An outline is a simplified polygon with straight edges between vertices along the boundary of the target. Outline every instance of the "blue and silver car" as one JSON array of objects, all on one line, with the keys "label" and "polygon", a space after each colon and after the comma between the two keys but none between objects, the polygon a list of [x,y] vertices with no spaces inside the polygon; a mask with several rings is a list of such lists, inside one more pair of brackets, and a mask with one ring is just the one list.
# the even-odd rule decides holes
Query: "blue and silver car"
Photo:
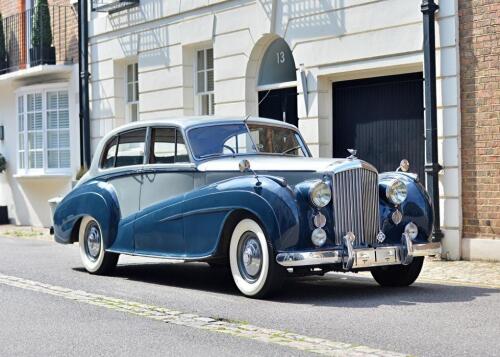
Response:
[{"label": "blue and silver car", "polygon": [[57,206],[54,216],[55,241],[65,244],[79,242],[82,262],[88,272],[95,274],[109,274],[116,265],[120,254],[154,257],[176,260],[206,262],[212,266],[226,266],[230,268],[236,287],[247,297],[263,297],[278,289],[287,275],[322,274],[329,271],[370,271],[377,282],[384,286],[404,286],[412,284],[419,275],[425,256],[440,253],[440,243],[429,242],[433,226],[431,200],[415,174],[408,173],[408,162],[404,160],[396,172],[378,173],[375,167],[357,158],[354,149],[348,158],[314,159],[296,127],[274,120],[253,117],[239,118],[197,117],[137,122],[115,129],[103,138],[98,146],[90,168],[77,185]]}]

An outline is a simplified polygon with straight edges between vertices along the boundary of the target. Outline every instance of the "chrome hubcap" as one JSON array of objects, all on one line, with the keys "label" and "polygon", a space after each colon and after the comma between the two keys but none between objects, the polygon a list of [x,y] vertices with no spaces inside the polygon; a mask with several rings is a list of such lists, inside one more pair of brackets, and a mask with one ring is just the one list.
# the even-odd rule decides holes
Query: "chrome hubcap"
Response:
[{"label": "chrome hubcap", "polygon": [[260,243],[256,235],[252,232],[246,232],[242,237],[238,245],[238,266],[241,274],[247,281],[252,282],[258,279],[262,266],[262,251]]},{"label": "chrome hubcap", "polygon": [[97,259],[100,253],[101,243],[101,236],[99,228],[95,222],[91,222],[87,227],[85,237],[85,249],[88,257],[93,261]]}]

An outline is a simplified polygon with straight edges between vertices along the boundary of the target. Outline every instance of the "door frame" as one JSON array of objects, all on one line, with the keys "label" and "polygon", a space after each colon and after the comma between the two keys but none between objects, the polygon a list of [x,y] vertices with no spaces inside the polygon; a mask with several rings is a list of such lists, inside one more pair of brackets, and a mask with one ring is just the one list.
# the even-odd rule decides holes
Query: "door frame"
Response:
[{"label": "door frame", "polygon": [[[350,82],[375,80],[387,77],[395,77],[408,75],[408,76],[420,74],[422,75],[422,83],[424,80],[422,66],[414,66],[407,66],[403,68],[383,68],[378,71],[370,71],[366,74],[365,71],[358,71],[351,73],[340,73],[335,79],[329,78],[318,79],[318,83],[321,79],[328,84],[328,91],[327,98],[328,106],[321,106],[324,108],[328,108],[329,112],[328,115],[329,119],[330,144],[328,148],[329,155],[334,158],[334,142],[335,140],[333,131],[334,129],[334,123],[336,119],[334,113],[333,87],[340,82]],[[425,114],[424,101],[422,100],[423,120],[423,130],[421,134],[425,142]],[[425,184],[425,174],[423,175],[419,175],[419,179]],[[424,165],[425,163],[425,145],[423,151]]]}]

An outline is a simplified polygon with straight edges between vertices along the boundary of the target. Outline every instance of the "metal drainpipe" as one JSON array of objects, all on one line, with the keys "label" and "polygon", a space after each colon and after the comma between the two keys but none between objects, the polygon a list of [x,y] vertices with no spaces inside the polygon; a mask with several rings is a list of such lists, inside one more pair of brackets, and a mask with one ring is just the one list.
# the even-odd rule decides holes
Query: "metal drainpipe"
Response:
[{"label": "metal drainpipe", "polygon": [[439,180],[438,175],[442,168],[438,161],[437,105],[436,96],[436,69],[435,46],[435,13],[440,7],[432,0],[423,0],[421,6],[421,10],[423,14],[424,56],[424,72],[425,104],[425,121],[426,159],[425,168],[427,189],[432,200],[433,208],[434,229],[432,235],[432,241],[439,242],[444,235],[440,228]]},{"label": "metal drainpipe", "polygon": [[81,164],[85,169],[89,168],[91,163],[90,144],[90,128],[89,105],[89,82],[88,59],[88,4],[87,0],[79,0],[78,4],[79,22],[78,30],[79,38],[79,78],[80,124],[80,154]]}]

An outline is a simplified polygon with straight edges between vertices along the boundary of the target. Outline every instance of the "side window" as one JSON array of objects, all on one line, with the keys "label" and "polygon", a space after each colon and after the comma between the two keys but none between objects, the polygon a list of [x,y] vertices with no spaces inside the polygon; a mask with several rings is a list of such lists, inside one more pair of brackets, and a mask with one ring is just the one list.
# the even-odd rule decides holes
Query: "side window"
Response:
[{"label": "side window", "polygon": [[109,141],[105,148],[104,153],[101,160],[101,168],[105,169],[114,167],[115,163],[115,159],[117,146],[117,137],[114,137],[113,139]]},{"label": "side window", "polygon": [[186,146],[182,137],[179,131],[173,128],[154,128],[152,132],[151,151],[149,163],[152,164],[158,163],[159,164],[170,164],[182,162],[189,162],[189,158]]},{"label": "side window", "polygon": [[132,165],[139,165],[143,164],[144,156],[145,139],[146,133],[146,129],[139,129],[141,130],[136,130],[125,133],[119,136],[118,147],[116,158],[115,167],[127,166]]}]

